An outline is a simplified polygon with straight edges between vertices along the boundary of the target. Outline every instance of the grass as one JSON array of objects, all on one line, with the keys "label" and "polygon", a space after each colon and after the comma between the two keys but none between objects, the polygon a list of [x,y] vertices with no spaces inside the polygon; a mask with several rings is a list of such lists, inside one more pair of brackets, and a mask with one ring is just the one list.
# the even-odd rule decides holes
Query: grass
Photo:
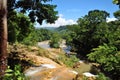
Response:
[{"label": "grass", "polygon": [[80,60],[73,55],[70,57],[69,57],[64,54],[60,54],[60,56],[56,59],[59,61],[63,62],[66,66],[71,67],[73,67],[74,63],[78,62]]}]

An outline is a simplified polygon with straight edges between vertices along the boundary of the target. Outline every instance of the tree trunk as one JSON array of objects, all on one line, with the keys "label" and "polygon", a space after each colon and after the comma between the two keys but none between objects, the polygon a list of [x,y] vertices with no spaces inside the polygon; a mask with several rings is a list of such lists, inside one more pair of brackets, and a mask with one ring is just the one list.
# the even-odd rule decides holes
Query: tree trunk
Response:
[{"label": "tree trunk", "polygon": [[5,71],[7,67],[7,0],[0,0],[0,80],[3,80],[3,77],[5,73]]}]

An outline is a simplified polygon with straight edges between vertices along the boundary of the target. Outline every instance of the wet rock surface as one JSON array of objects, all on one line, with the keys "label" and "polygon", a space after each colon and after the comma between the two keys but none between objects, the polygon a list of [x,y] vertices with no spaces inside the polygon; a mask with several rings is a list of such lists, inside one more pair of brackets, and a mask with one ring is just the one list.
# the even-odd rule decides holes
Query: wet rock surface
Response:
[{"label": "wet rock surface", "polygon": [[56,67],[55,65],[51,64],[43,64],[38,67],[32,67],[25,71],[25,75],[31,79],[29,80],[72,80],[77,74],[77,72],[72,70],[73,69],[66,68],[68,67],[58,66]]},{"label": "wet rock surface", "polygon": [[[60,56],[60,54],[66,54],[64,53],[63,53],[61,49],[57,49],[51,48],[41,49],[37,47],[32,47],[21,45],[17,44],[19,45],[15,45],[9,46],[8,51],[10,60],[13,59],[13,61],[12,62],[16,60],[16,59],[20,61],[21,63],[21,61],[25,61],[33,64],[28,67],[30,68],[25,69],[24,74],[25,72],[25,76],[29,77],[30,80],[80,80],[76,78],[80,77],[81,79],[82,80],[83,77],[82,77],[78,75],[81,74],[83,76],[85,76],[82,73],[90,70],[91,66],[91,64],[88,64],[83,61],[77,61],[79,62],[75,63],[75,67],[73,69],[68,67],[64,64],[62,62],[56,61],[56,58]],[[25,67],[24,65],[23,67]],[[93,78],[92,80],[94,80]]]}]

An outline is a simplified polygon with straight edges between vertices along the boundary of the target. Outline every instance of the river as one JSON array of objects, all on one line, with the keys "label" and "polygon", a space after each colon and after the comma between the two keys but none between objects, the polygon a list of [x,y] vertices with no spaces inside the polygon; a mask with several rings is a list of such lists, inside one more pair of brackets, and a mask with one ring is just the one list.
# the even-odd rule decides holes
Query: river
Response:
[{"label": "river", "polygon": [[[79,73],[71,69],[64,66],[60,66],[60,65],[58,66],[54,64],[53,65],[54,61],[52,62],[49,61],[51,60],[46,61],[50,63],[44,63],[46,62],[42,63],[39,67],[32,67],[25,71],[25,75],[31,78],[29,79],[32,80],[73,80],[73,78]],[[85,61],[79,61],[80,65],[80,69],[79,67],[80,70],[83,74],[84,75],[88,77],[93,77],[97,75],[94,75],[88,72],[89,71],[91,70],[91,64],[85,63],[83,62]],[[43,48],[45,49],[49,49],[50,48],[49,43],[49,41],[42,41],[44,42],[40,42],[39,41],[38,46]],[[60,48],[62,48],[66,53],[69,52],[70,52],[71,47],[66,45],[66,43],[64,40],[60,46]],[[44,61],[46,60],[41,60]]]},{"label": "river", "polygon": [[[64,53],[70,53],[71,47],[72,46],[68,46],[67,47],[66,42],[67,41],[63,40],[60,45],[60,48],[66,52]],[[51,48],[49,44],[49,40],[46,41],[38,42],[38,46],[42,48],[47,49]]]}]

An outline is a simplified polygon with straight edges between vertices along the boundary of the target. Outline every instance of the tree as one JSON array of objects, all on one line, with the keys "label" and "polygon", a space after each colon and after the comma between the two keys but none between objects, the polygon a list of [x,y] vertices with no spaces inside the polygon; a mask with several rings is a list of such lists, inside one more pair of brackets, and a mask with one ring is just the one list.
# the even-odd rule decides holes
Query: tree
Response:
[{"label": "tree", "polygon": [[116,17],[119,21],[120,19],[120,10],[119,10],[115,12],[114,13],[115,19]]},{"label": "tree", "polygon": [[105,11],[101,10],[92,10],[87,13],[89,14],[84,17],[89,20],[90,23],[97,24],[101,22],[105,22],[107,17],[109,17],[109,13]]},{"label": "tree", "polygon": [[114,45],[118,50],[119,52],[120,48],[120,20],[115,20],[117,21],[113,21],[108,23],[109,27],[109,30],[110,32],[108,36],[109,44]]},{"label": "tree", "polygon": [[117,5],[119,5],[119,9],[120,7],[120,0],[113,0],[113,3]]},{"label": "tree", "polygon": [[54,48],[59,48],[60,46],[60,42],[61,38],[59,34],[60,33],[54,32],[50,40],[50,46]]},{"label": "tree", "polygon": [[[45,3],[52,0],[9,0],[7,4],[8,6],[8,33],[9,33],[8,37],[8,41],[13,43],[17,41],[21,42],[26,37],[30,34],[30,31],[32,31],[33,24],[32,23],[36,22],[40,23],[41,25],[43,20],[44,20],[49,23],[54,23],[54,21],[59,17],[55,15],[57,15],[57,11],[53,10],[56,8],[56,5],[52,5]],[[31,23],[29,22],[33,22]],[[29,17],[26,17],[27,16]]]},{"label": "tree", "polygon": [[50,30],[42,28],[34,30],[36,31],[36,33],[39,43],[41,41],[50,40],[51,36],[52,36],[52,32]]},{"label": "tree", "polygon": [[[53,1],[51,0],[9,0],[8,3],[8,7],[9,5],[8,11],[10,12],[16,9],[18,9],[16,10],[25,14],[27,13],[31,20],[31,22],[35,23],[34,22],[36,21],[41,24],[42,24],[43,19],[44,20],[49,23],[54,23],[54,21],[59,17],[57,16],[56,16],[58,12],[54,10],[56,7],[56,5],[51,5],[46,3],[46,2]],[[8,14],[10,16],[13,14]],[[46,4],[44,4],[45,2]]]},{"label": "tree", "polygon": [[0,0],[0,80],[2,80],[5,73],[6,67],[7,69],[7,0]]},{"label": "tree", "polygon": [[74,26],[74,30],[77,36],[73,38],[73,41],[72,42],[74,46],[76,49],[76,51],[80,53],[85,55],[89,53],[90,53],[91,49],[94,48],[95,48],[101,44],[104,44],[102,43],[107,42],[107,38],[106,36],[108,31],[108,27],[106,21],[106,19],[109,15],[110,14],[105,11],[95,10],[91,10],[93,11],[89,11],[87,16],[86,14],[83,18],[79,18],[77,22],[78,22],[78,26],[80,26],[75,28]]},{"label": "tree", "polygon": [[120,65],[119,66],[120,62],[120,54],[117,50],[117,48],[113,45],[106,44],[98,46],[98,48],[93,48],[91,53],[87,55],[90,60],[96,62],[100,64],[101,68],[101,70],[102,70],[112,78],[112,80],[119,80],[120,78],[120,67],[119,69]]},{"label": "tree", "polygon": [[21,13],[16,13],[18,12],[14,11],[10,13],[12,13],[12,16],[8,18],[8,42],[13,43],[18,42],[22,42],[24,39],[25,38],[29,36],[29,35],[34,29],[33,22],[32,24],[28,16],[25,16],[25,15]]}]

